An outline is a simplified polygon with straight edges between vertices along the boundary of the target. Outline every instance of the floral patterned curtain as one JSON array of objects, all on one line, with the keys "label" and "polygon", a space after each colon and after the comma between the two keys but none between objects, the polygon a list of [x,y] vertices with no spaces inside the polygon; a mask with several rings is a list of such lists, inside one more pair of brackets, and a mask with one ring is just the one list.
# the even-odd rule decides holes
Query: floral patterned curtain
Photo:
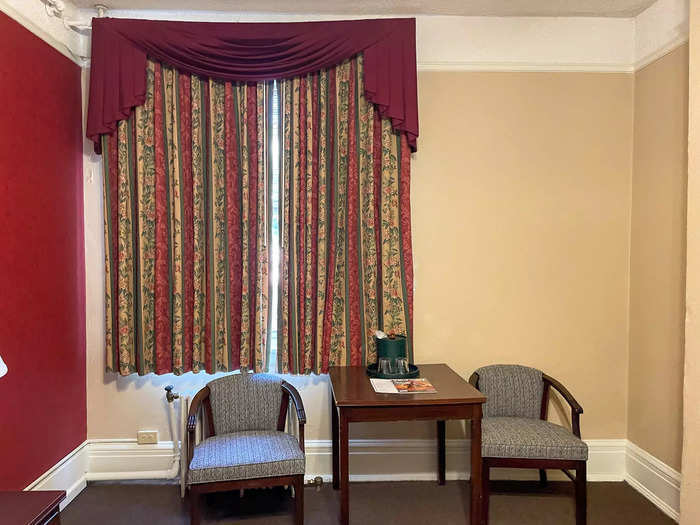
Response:
[{"label": "floral patterned curtain", "polygon": [[[106,334],[107,370],[124,374],[230,371],[243,367],[259,371],[268,369],[271,330],[268,298],[274,283],[269,278],[272,229],[271,178],[267,165],[274,153],[267,138],[271,114],[270,84],[226,82],[196,77],[151,60],[147,62],[146,103],[135,108],[112,135],[103,135],[106,268]],[[375,360],[374,330],[406,334],[411,353],[413,284],[410,207],[410,149],[405,132],[397,132],[365,96],[362,54],[331,68],[281,82],[280,258],[277,321],[277,369],[285,373],[324,373],[332,365],[361,365]]]},{"label": "floral patterned curtain", "polygon": [[408,336],[408,348],[411,353],[413,281],[410,210],[410,152],[405,133],[395,132],[389,119],[381,119],[373,104],[365,100],[363,78],[363,60],[361,55],[332,68],[282,82],[283,103],[282,234],[282,252],[278,325],[278,358],[280,371],[294,373],[327,372],[329,365],[360,365],[375,361],[374,331],[378,329]]},{"label": "floral patterned curtain", "polygon": [[134,109],[127,120],[120,121],[113,136],[103,136],[106,269],[106,345],[108,370],[122,374],[177,373],[205,370],[209,372],[233,370],[244,367],[256,370],[267,369],[268,269],[266,178],[264,150],[266,85],[223,82],[191,76],[149,60],[147,67],[147,101]]}]

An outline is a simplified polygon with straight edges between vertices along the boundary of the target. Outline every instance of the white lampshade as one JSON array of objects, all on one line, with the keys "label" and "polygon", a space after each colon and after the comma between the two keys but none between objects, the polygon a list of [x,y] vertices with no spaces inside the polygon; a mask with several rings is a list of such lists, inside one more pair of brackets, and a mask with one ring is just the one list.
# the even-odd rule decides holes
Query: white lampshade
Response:
[{"label": "white lampshade", "polygon": [[0,377],[4,376],[8,371],[7,365],[5,363],[2,359],[1,355],[0,357]]}]

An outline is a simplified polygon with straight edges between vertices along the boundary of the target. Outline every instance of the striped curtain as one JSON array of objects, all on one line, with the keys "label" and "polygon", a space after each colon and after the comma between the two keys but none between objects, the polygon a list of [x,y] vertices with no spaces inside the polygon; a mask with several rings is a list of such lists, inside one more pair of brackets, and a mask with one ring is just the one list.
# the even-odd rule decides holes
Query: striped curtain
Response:
[{"label": "striped curtain", "polygon": [[205,370],[212,373],[246,367],[259,371],[267,368],[268,299],[267,190],[265,151],[266,85],[220,82],[179,73],[176,69],[148,61],[146,102],[120,123],[113,136],[103,136],[106,269],[106,333],[107,369],[121,374],[176,373]]},{"label": "striped curtain", "polygon": [[362,55],[333,68],[282,82],[283,114],[283,155],[281,189],[282,252],[278,322],[278,363],[280,371],[294,373],[327,372],[329,365],[361,365],[375,361],[374,330],[406,334],[411,354],[413,281],[410,208],[410,153],[405,134],[394,132],[390,120],[381,118],[374,106],[365,99]]}]

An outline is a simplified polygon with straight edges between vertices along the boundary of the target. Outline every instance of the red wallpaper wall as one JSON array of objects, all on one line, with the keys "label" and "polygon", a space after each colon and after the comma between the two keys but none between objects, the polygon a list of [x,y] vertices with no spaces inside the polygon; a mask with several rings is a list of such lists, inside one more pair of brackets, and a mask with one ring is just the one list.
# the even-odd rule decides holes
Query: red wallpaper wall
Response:
[{"label": "red wallpaper wall", "polygon": [[4,14],[0,12],[0,355],[9,367],[9,373],[0,380],[0,489],[23,489],[86,439],[85,322],[82,175],[81,87],[80,68],[74,63]]}]

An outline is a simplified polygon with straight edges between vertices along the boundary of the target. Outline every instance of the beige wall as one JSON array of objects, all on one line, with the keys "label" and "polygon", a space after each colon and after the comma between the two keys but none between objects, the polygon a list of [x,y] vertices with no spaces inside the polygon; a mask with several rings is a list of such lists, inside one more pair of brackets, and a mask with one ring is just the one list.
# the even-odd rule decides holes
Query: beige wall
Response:
[{"label": "beige wall", "polygon": [[628,244],[633,110],[633,78],[625,74],[546,73],[433,73],[420,75],[421,140],[415,157],[412,195],[416,276],[416,345],[419,361],[445,361],[465,377],[481,364],[514,362],[541,368],[568,385],[585,409],[581,427],[584,438],[616,438],[625,436],[627,346]]},{"label": "beige wall", "polygon": [[681,467],[682,433],[683,349],[685,305],[685,231],[687,164],[688,66],[688,45],[683,45],[636,73],[635,97],[634,157],[630,276],[630,343],[628,439],[677,470]]},{"label": "beige wall", "polygon": [[687,196],[687,240],[686,311],[684,389],[683,439],[685,444],[682,458],[681,525],[694,525],[700,522],[700,429],[700,251],[700,4],[696,1],[690,3],[689,95],[688,185]]},{"label": "beige wall", "polygon": [[[415,303],[416,358],[418,362],[446,362],[466,378],[477,366],[499,362],[514,362],[540,367],[569,386],[585,408],[582,424],[584,438],[622,438],[626,436],[628,288],[633,109],[633,75],[621,74],[553,73],[420,73],[419,80],[421,131],[418,153],[414,156],[412,189],[416,292]],[[105,376],[102,340],[102,254],[95,248],[88,263],[89,362],[88,367],[88,433],[90,438],[134,438],[138,429],[159,428],[163,440],[169,437],[162,386],[172,381],[178,389],[196,388],[211,378],[205,375],[126,377]],[[329,439],[328,382],[325,377],[293,377],[288,379],[299,386],[308,410],[307,439]],[[432,424],[353,426],[352,437],[373,436],[427,437],[434,434]],[[86,188],[86,234],[91,245],[100,247],[101,227],[99,182]],[[452,435],[461,432],[459,424],[448,429]]]}]

